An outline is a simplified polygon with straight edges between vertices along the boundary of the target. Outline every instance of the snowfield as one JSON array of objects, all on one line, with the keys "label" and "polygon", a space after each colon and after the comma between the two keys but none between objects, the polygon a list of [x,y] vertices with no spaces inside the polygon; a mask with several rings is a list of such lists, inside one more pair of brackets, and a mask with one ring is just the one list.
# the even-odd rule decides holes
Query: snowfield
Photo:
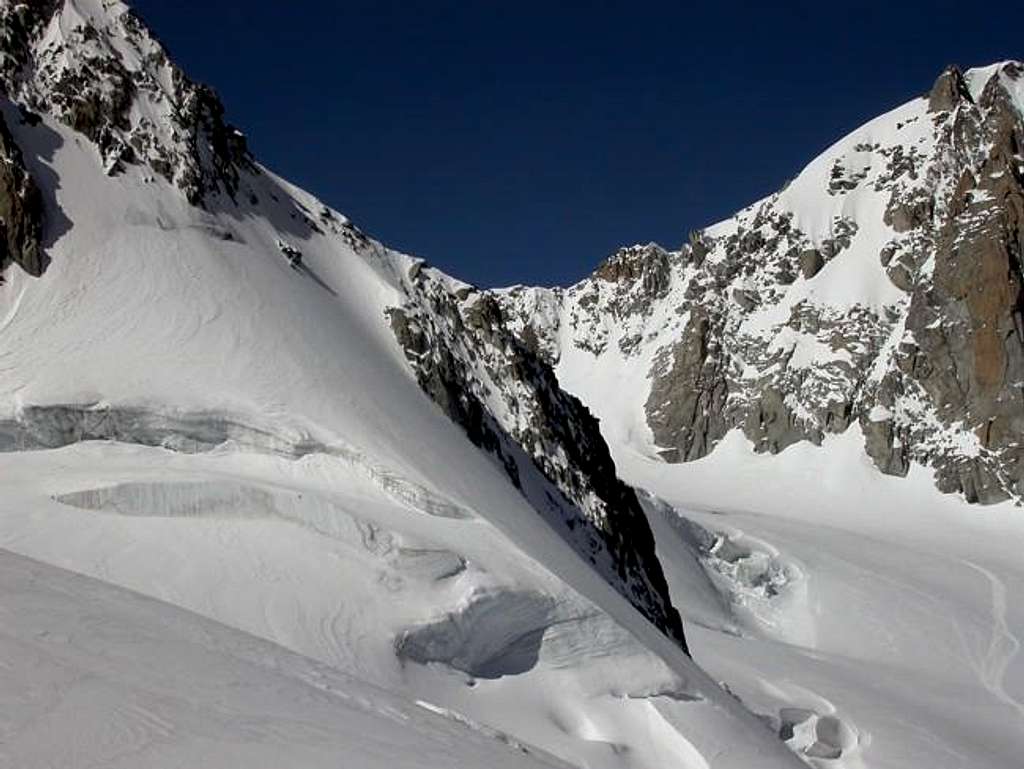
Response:
[{"label": "snowfield", "polygon": [[[1017,769],[1024,764],[1024,608],[1013,599],[1024,590],[1024,516],[1009,503],[978,509],[936,490],[929,472],[916,465],[906,480],[880,475],[869,463],[857,425],[817,446],[799,442],[777,456],[757,454],[737,430],[699,462],[662,463],[642,412],[652,358],[598,357],[564,343],[558,379],[598,416],[621,477],[640,491],[674,604],[682,614],[693,659],[647,621],[421,390],[385,313],[404,302],[416,261],[364,237],[341,215],[262,168],[252,176],[253,194],[229,205],[192,206],[172,183],[136,164],[110,177],[94,145],[50,116],[31,124],[4,98],[2,112],[47,203],[49,268],[40,279],[11,267],[0,291],[0,768],[173,767],[573,767],[587,769]],[[838,258],[793,290],[823,302],[843,303],[852,284],[877,305],[899,300],[883,271]],[[835,154],[849,155],[845,173],[863,176],[856,136],[827,151],[781,197],[802,223],[824,239],[836,211],[810,210]],[[827,357],[814,338],[780,334],[777,343],[808,369]],[[123,10],[121,3],[67,0],[66,24]],[[922,109],[917,101],[863,128],[874,137]],[[531,311],[556,325],[562,309],[538,289]],[[843,215],[880,218],[880,195],[853,202]],[[681,320],[657,316],[645,332],[673,334]],[[875,247],[892,233],[862,230],[857,237]],[[45,40],[58,41],[69,31],[53,24]]]},{"label": "snowfield", "polygon": [[442,766],[479,767],[569,767],[564,762],[504,735],[455,719],[425,703],[412,703],[249,635],[143,596],[0,550],[0,574],[5,588],[0,596],[0,653],[4,662],[0,669],[0,763],[12,767],[60,766],[149,767],[213,766],[275,769],[282,766],[337,767],[341,764],[368,768]]},{"label": "snowfield", "polygon": [[[666,501],[649,507],[675,600],[684,593],[692,596],[693,576],[685,554],[699,557],[725,609],[705,608],[687,624],[695,658],[755,711],[798,722],[793,729],[782,729],[788,743],[820,767],[1017,767],[1024,748],[1024,660],[1019,653],[1024,631],[1024,610],[1012,600],[1024,587],[1024,570],[1018,557],[1024,542],[1024,522],[1013,504],[971,510],[960,499],[937,492],[927,472],[919,468],[906,480],[879,475],[863,452],[861,438],[852,430],[818,448],[802,444],[772,458],[757,454],[736,433],[710,458],[670,468],[639,457],[616,456],[627,478],[663,494]],[[678,514],[736,542],[740,551],[721,588],[715,566],[677,529]],[[775,562],[775,595],[764,564]],[[822,718],[831,736],[821,739]]]}]

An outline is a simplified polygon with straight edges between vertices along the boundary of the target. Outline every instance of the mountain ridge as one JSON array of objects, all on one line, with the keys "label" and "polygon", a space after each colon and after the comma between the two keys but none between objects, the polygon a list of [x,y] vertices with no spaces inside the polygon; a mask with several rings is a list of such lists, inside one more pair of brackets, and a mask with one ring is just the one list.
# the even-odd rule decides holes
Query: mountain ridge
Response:
[{"label": "mountain ridge", "polygon": [[[735,217],[694,232],[681,250],[670,251],[655,244],[623,248],[604,261],[590,277],[567,289],[514,288],[496,291],[524,339],[543,353],[569,388],[601,415],[611,408],[571,367],[599,376],[624,376],[628,364],[644,372],[633,377],[637,391],[646,393],[645,415],[630,415],[634,430],[651,430],[650,439],[636,441],[640,451],[660,453],[669,462],[705,457],[729,430],[740,429],[759,451],[778,452],[799,441],[817,442],[856,423],[865,434],[866,451],[881,471],[904,476],[912,461],[935,469],[939,488],[985,504],[1021,496],[1019,395],[1013,383],[1020,381],[1020,243],[1022,66],[1005,62],[963,73],[953,67],[943,72],[927,95],[866,124],[825,151],[781,191],[743,209]],[[576,351],[585,350],[596,362],[585,361]]]},{"label": "mountain ridge", "polygon": [[[109,233],[140,224],[171,233],[182,229],[180,221],[199,217],[200,227],[228,249],[263,246],[277,268],[283,263],[322,289],[321,299],[337,300],[341,292],[324,279],[314,260],[302,258],[311,241],[320,241],[333,258],[352,263],[356,272],[345,279],[370,281],[375,295],[365,300],[359,332],[390,348],[398,346],[386,320],[417,307],[419,323],[461,321],[458,283],[440,275],[429,284],[415,279],[418,262],[369,239],[342,215],[277,178],[253,160],[240,133],[224,121],[223,108],[211,90],[189,80],[125,3],[70,0],[31,8],[6,2],[0,15],[0,32],[10,49],[4,56],[0,88],[20,111],[8,110],[4,117],[37,145],[48,128],[39,116],[43,114],[88,140],[106,177],[158,191],[166,184],[196,210],[170,211],[162,196],[155,205],[159,213],[126,204],[127,222],[119,222],[120,211],[103,212],[108,222],[94,222],[97,247],[109,249]],[[453,398],[476,414],[474,426],[457,419],[473,438],[484,417],[508,438],[490,438],[482,448],[508,447],[497,463],[526,498],[593,564],[637,609],[685,650],[686,644],[679,615],[669,599],[650,530],[635,494],[618,480],[595,421],[543,371],[545,363],[525,361],[510,349],[498,352],[517,373],[525,410],[513,419],[503,403],[474,390],[469,381],[448,382]],[[170,445],[196,440],[190,425],[184,436],[162,425],[178,425],[177,410],[190,423],[197,408],[173,403],[156,408],[123,403],[104,387],[96,386],[97,397],[66,396],[56,402],[25,402],[13,408],[8,428],[16,445],[64,445],[70,440],[132,438]],[[45,205],[30,206],[33,179],[46,165],[37,161],[34,170],[19,166],[20,150],[10,142],[11,191],[2,197],[5,207],[19,215],[11,218],[11,234],[53,232],[54,221],[64,216],[59,182],[40,185]],[[520,416],[542,425],[541,409],[560,411],[572,422],[567,431],[547,431],[542,438],[513,427]],[[38,247],[29,244],[3,256],[35,274]],[[253,220],[266,220],[259,246],[241,230]],[[229,421],[252,421],[236,404]],[[200,287],[198,303],[219,303]],[[461,359],[482,350],[486,340],[473,351],[460,350]],[[470,365],[460,373],[466,376],[481,374]],[[147,390],[143,374],[135,398]],[[495,383],[477,376],[485,391]],[[507,461],[508,449],[518,454],[517,462]],[[581,454],[576,444],[592,447]],[[213,435],[231,435],[214,428]]]},{"label": "mountain ridge", "polygon": [[[348,218],[259,165],[202,91],[174,74],[121,2],[69,0],[32,7],[0,1],[0,26],[24,55],[2,65],[0,115],[10,135],[0,173],[6,232],[0,303],[0,547],[155,597],[264,638],[354,678],[339,694],[356,698],[366,682],[482,735],[601,769],[674,765],[736,769],[822,765],[951,765],[961,756],[1017,756],[1017,617],[1004,596],[1020,583],[1013,555],[1022,531],[1009,516],[972,516],[914,476],[902,486],[860,462],[862,440],[895,471],[932,467],[951,489],[985,502],[1015,491],[1012,471],[1016,375],[1013,259],[1019,180],[1019,74],[1010,64],[942,76],[931,94],[883,116],[837,143],[780,192],[693,236],[676,252],[653,244],[622,249],[570,289],[480,290],[365,236]],[[144,68],[126,111],[92,109],[124,103],[115,85]],[[965,387],[933,373],[942,355],[959,363]],[[945,414],[928,388],[960,397]],[[988,408],[983,438],[963,424]],[[117,711],[113,723],[131,729],[139,714]],[[985,697],[986,708],[963,703],[965,690]],[[103,765],[106,741],[87,746]],[[770,493],[761,467],[780,476]],[[20,730],[35,750],[52,748]]]}]

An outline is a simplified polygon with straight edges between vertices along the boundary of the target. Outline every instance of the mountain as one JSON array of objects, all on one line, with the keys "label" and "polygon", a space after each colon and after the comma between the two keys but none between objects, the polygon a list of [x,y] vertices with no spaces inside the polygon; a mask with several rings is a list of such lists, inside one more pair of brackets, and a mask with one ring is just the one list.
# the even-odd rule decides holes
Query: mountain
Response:
[{"label": "mountain", "polygon": [[[3,283],[0,287],[0,457],[4,489],[0,512],[0,546],[190,610],[331,667],[366,685],[424,702],[475,734],[532,743],[573,763],[621,767],[624,754],[649,765],[707,754],[715,767],[792,766],[794,759],[772,732],[692,662],[638,493],[619,480],[597,422],[577,400],[562,390],[549,366],[488,322],[496,304],[478,292],[369,238],[345,217],[258,165],[211,90],[189,81],[126,4],[104,0],[0,4],[2,149]],[[107,765],[116,759],[117,744],[96,738],[75,762]],[[18,762],[10,746],[30,739],[19,721],[4,724],[0,762]],[[74,736],[70,722],[64,735],[32,760],[58,762]],[[191,728],[170,711],[163,715],[173,733]],[[66,632],[58,620],[40,632]],[[174,739],[165,762],[179,759]]]},{"label": "mountain", "polygon": [[622,249],[572,288],[479,289],[375,241],[340,213],[261,166],[211,90],[191,81],[126,4],[112,0],[0,1],[0,570],[2,574],[0,767],[130,765],[327,763],[343,753],[364,765],[744,768],[1012,767],[1020,763],[1024,614],[1010,598],[1024,587],[1018,461],[1022,66],[1011,62],[941,76],[931,91],[838,141],[781,191],[668,250],[653,244]]},{"label": "mountain", "polygon": [[[623,249],[605,260],[591,277],[565,290],[517,288],[496,294],[524,342],[555,367],[561,382],[598,413],[616,438],[670,462],[694,461],[709,454],[730,430],[741,430],[757,451],[776,453],[804,440],[819,445],[825,436],[859,427],[867,452],[881,472],[905,476],[912,462],[934,469],[937,487],[982,504],[1020,498],[1024,485],[1021,448],[1024,426],[1020,384],[1024,379],[1022,307],[1022,179],[1024,65],[1008,62],[963,73],[953,67],[942,73],[927,96],[904,105],[858,129],[821,154],[781,191],[740,211],[734,218],[692,233],[687,244],[672,252],[653,244]],[[623,403],[616,394],[622,384],[639,397]]]},{"label": "mountain", "polygon": [[[108,176],[124,176],[128,162],[143,171],[145,184],[177,187],[188,202],[215,216],[220,213],[240,219],[259,217],[261,201],[270,200],[271,219],[276,215],[286,232],[265,250],[302,258],[295,244],[320,235],[386,273],[383,281],[392,292],[425,309],[420,321],[451,311],[458,288],[437,280],[431,293],[412,276],[422,274],[416,262],[374,244],[339,214],[312,200],[301,201],[266,176],[251,159],[239,132],[223,122],[223,109],[209,90],[188,82],[129,10],[70,3],[54,14],[44,31],[46,14],[17,5],[7,16],[8,60],[15,60],[3,89],[25,110],[41,110],[91,141]],[[671,606],[645,518],[633,493],[618,482],[595,421],[573,400],[559,390],[553,376],[537,372],[532,380],[523,374],[522,402],[535,397],[529,408],[560,412],[555,424],[567,426],[565,434],[545,433],[542,446],[538,437],[517,432],[502,404],[458,404],[460,409],[473,408],[477,424],[487,415],[493,435],[489,438],[518,487],[538,497],[535,502],[570,529],[566,530],[645,615],[685,647],[679,615]],[[0,139],[11,145],[11,191],[4,206],[12,211],[8,259],[40,271],[39,239],[46,213],[38,203],[38,185],[4,127]],[[80,439],[90,427],[45,424],[50,410],[23,410],[15,429],[49,446]],[[465,390],[470,372],[461,372],[463,380],[451,383],[454,401],[480,397]],[[119,411],[114,406],[114,417],[90,437],[103,439],[132,428],[114,427]],[[499,433],[511,430],[513,447],[528,454],[518,459],[498,447]],[[180,428],[165,424],[145,439],[162,444]],[[61,420],[87,420],[73,405],[57,412]],[[230,228],[219,229],[210,221],[216,236],[230,242],[241,240]],[[313,280],[319,280],[311,262],[292,265]],[[392,318],[410,328],[406,309],[393,309]],[[145,219],[149,212],[135,207],[135,219]],[[174,230],[157,215],[156,227]],[[18,117],[30,128],[35,118]],[[437,306],[447,299],[453,303],[447,308]],[[623,542],[628,530],[632,543]],[[521,365],[512,359],[503,365]]]}]

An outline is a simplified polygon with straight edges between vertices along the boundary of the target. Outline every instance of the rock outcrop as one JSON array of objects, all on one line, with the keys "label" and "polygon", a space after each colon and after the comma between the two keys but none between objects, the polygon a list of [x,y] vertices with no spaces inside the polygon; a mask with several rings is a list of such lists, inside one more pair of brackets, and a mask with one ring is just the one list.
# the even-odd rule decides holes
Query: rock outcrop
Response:
[{"label": "rock outcrop", "polygon": [[44,210],[41,194],[25,165],[23,156],[2,115],[0,115],[0,275],[10,263],[16,263],[29,274],[39,276],[47,266],[42,245]]},{"label": "rock outcrop", "polygon": [[194,205],[213,206],[217,196],[238,197],[244,174],[257,172],[242,134],[225,121],[223,106],[211,89],[191,81],[169,58],[164,49],[126,5],[120,1],[77,3],[42,0],[26,3],[3,0],[0,4],[0,94],[32,112],[47,115],[81,133],[94,144],[108,174],[117,174],[136,164],[176,185]]},{"label": "rock outcrop", "polygon": [[495,458],[524,496],[582,556],[657,627],[686,648],[680,616],[670,601],[667,583],[656,554],[653,534],[634,491],[620,480],[597,421],[580,401],[562,390],[550,366],[511,330],[500,302],[491,294],[457,282],[434,269],[417,264],[407,277],[408,303],[390,310],[391,325],[422,388],[454,422],[462,426],[471,441]]}]

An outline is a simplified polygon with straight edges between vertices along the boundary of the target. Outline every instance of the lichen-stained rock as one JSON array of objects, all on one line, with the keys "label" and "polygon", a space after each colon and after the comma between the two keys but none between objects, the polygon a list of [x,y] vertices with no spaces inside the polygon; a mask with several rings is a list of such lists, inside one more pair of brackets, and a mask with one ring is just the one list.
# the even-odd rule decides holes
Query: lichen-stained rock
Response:
[{"label": "lichen-stained rock", "polygon": [[[882,472],[904,476],[914,462],[932,468],[938,488],[984,504],[1024,495],[1024,64],[1006,62],[966,72],[949,67],[925,96],[867,124],[820,156],[785,188],[716,225],[694,232],[677,252],[638,246],[604,262],[591,277],[565,290],[522,289],[497,293],[518,334],[541,341],[546,356],[598,413],[624,413],[599,382],[603,375],[628,384],[650,435],[649,453],[675,463],[707,456],[730,429],[742,431],[757,452],[778,452],[799,441],[819,442],[856,424],[864,436],[865,451]],[[582,366],[590,375],[582,379],[569,368]]]},{"label": "lichen-stained rock", "polygon": [[0,273],[12,263],[18,264],[28,273],[35,276],[41,275],[46,265],[42,244],[44,208],[40,192],[25,166],[23,156],[2,115],[0,115]]},{"label": "lichen-stained rock", "polygon": [[225,121],[222,104],[211,90],[190,80],[168,57],[166,51],[125,4],[117,0],[83,3],[40,0],[29,3],[0,0],[0,93],[33,112],[48,115],[82,134],[94,144],[105,170],[113,176],[136,164],[176,185],[193,204],[210,206],[218,194],[233,199],[245,192],[239,188],[245,174],[257,172],[243,135]]},{"label": "lichen-stained rock", "polygon": [[435,270],[418,264],[406,278],[408,302],[389,311],[391,326],[421,387],[475,444],[494,456],[520,491],[563,537],[648,619],[686,649],[680,616],[672,604],[656,552],[653,535],[635,492],[620,480],[597,421],[580,401],[562,390],[550,366],[513,332],[498,297],[457,282]]}]

